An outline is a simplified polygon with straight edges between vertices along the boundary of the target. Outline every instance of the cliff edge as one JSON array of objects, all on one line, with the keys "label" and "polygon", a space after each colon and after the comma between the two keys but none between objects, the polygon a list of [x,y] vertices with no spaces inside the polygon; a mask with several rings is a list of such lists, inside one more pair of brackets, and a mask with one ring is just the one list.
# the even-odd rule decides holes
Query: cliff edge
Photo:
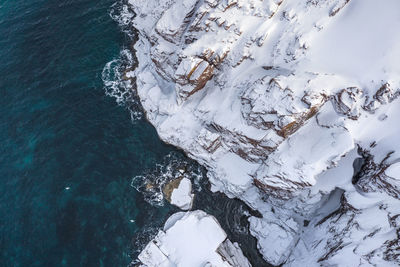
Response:
[{"label": "cliff edge", "polygon": [[302,1],[286,0],[128,0],[136,15],[131,22],[140,34],[135,46],[138,68],[126,75],[136,78],[137,91],[148,119],[155,127],[163,140],[180,148],[207,168],[212,189],[240,199],[262,214],[262,218],[250,217],[251,231],[258,240],[259,250],[267,261],[274,265],[297,266],[398,266],[400,262],[400,129],[397,122],[400,115],[400,33],[400,2],[393,0],[307,0]]}]

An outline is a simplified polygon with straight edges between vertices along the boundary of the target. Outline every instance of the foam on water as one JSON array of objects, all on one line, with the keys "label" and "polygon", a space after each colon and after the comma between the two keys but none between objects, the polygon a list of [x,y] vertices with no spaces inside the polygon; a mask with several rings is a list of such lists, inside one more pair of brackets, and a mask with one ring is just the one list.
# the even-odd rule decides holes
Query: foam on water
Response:
[{"label": "foam on water", "polygon": [[156,164],[154,168],[146,172],[142,175],[136,176],[132,179],[131,185],[139,192],[143,194],[146,201],[152,205],[157,206],[162,206],[166,203],[163,194],[163,187],[169,182],[175,179],[183,177],[191,180],[194,184],[193,189],[198,193],[201,189],[199,182],[201,178],[204,178],[204,169],[198,165],[175,152],[172,152],[164,158],[163,162]]},{"label": "foam on water", "polygon": [[[134,81],[125,75],[136,67],[136,60],[133,51],[127,48],[121,50],[119,57],[107,63],[102,72],[102,78],[104,85],[106,95],[113,97],[119,105],[126,107],[130,112],[132,121],[134,122],[144,118],[144,114],[138,97],[136,93]],[[130,46],[136,41],[136,33],[131,23],[134,16],[133,11],[129,9],[129,5],[127,5],[125,1],[119,1],[114,3],[110,9],[109,14],[112,19],[117,22],[121,29],[126,35],[128,46]]]},{"label": "foam on water", "polygon": [[133,10],[129,7],[131,6],[127,3],[127,0],[120,0],[115,3],[112,6],[109,13],[112,19],[117,22],[120,27],[122,31],[132,38],[136,35],[136,33],[132,23],[133,19],[135,15]]},{"label": "foam on water", "polygon": [[[138,191],[145,201],[153,207],[171,207],[171,213],[179,210],[164,200],[163,187],[172,180],[184,176],[192,181],[195,195],[193,210],[200,209],[216,217],[227,234],[229,239],[242,245],[242,250],[254,266],[269,266],[256,249],[257,245],[255,238],[250,235],[248,217],[258,215],[242,202],[235,199],[230,199],[221,193],[212,193],[209,186],[205,168],[179,152],[171,152],[151,168],[133,177],[130,185]],[[102,73],[106,94],[115,98],[118,104],[127,107],[134,123],[144,119],[144,114],[136,91],[134,79],[129,79],[124,75],[136,67],[136,60],[132,46],[137,39],[137,33],[132,24],[132,19],[135,15],[133,11],[125,1],[119,1],[111,7],[110,16],[116,21],[131,43],[130,49],[123,49],[119,57],[106,64]],[[151,223],[151,218],[146,218],[146,225],[142,226],[141,230],[134,234],[133,241],[134,255],[138,255],[144,247],[159,231],[161,225]],[[139,262],[135,259],[131,262],[132,267]],[[147,214],[152,217],[152,213]],[[144,218],[138,217],[139,220]]]},{"label": "foam on water", "polygon": [[[148,242],[149,232],[162,226],[173,210],[167,205],[156,207],[148,204],[140,193],[130,186],[131,178],[152,167],[175,149],[161,142],[152,126],[146,120],[137,120],[133,124],[126,109],[134,110],[140,106],[126,86],[132,81],[122,79],[125,67],[134,65],[134,60],[127,51],[133,42],[125,34],[121,34],[117,24],[109,17],[110,7],[117,0],[60,0],[56,1],[36,0],[1,1],[0,16],[0,91],[3,95],[0,99],[0,136],[2,141],[0,157],[0,244],[0,266],[125,266],[137,256],[136,251]],[[105,95],[105,86],[109,95],[115,95],[113,99]],[[119,107],[114,99],[119,100]]]},{"label": "foam on water", "polygon": [[131,69],[134,64],[132,54],[128,49],[123,49],[120,54],[118,58],[111,61],[106,64],[102,72],[102,78],[106,95],[115,98],[116,102],[120,105],[126,107],[129,111],[133,122],[142,119],[144,114],[141,106],[140,101],[134,89],[134,85],[131,80],[125,77],[125,73]]}]

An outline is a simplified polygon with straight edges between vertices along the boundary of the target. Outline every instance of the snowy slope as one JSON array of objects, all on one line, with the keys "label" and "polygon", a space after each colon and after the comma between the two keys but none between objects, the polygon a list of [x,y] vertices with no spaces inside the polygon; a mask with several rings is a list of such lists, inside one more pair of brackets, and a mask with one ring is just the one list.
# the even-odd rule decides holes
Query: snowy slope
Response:
[{"label": "snowy slope", "polygon": [[398,119],[400,115],[400,63],[400,2],[396,0],[264,0],[128,0],[136,15],[132,23],[139,32],[139,40],[135,46],[139,67],[129,76],[136,77],[137,91],[149,121],[153,124],[164,141],[184,149],[188,154],[206,167],[214,190],[223,192],[231,197],[238,197],[262,213],[263,218],[250,218],[252,233],[258,238],[260,251],[268,262],[275,264],[317,266],[338,264],[342,266],[395,266],[400,264],[399,240],[400,210],[400,148]]}]

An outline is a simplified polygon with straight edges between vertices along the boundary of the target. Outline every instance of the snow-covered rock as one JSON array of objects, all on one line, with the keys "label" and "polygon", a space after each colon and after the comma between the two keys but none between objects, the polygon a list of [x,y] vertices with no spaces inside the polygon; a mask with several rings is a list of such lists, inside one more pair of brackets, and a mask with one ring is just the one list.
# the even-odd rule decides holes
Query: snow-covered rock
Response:
[{"label": "snow-covered rock", "polygon": [[398,119],[400,115],[400,33],[400,2],[396,0],[303,0],[203,0],[128,0],[136,15],[132,22],[140,34],[135,47],[139,67],[127,76],[136,76],[137,90],[148,119],[155,126],[162,140],[181,148],[207,168],[212,189],[240,199],[261,212],[264,218],[250,218],[251,232],[258,238],[260,251],[268,262],[278,265],[284,263],[291,266],[327,266],[331,265],[350,266],[395,266],[400,264],[399,242],[400,190],[398,170],[400,151]]},{"label": "snow-covered rock", "polygon": [[183,210],[187,210],[191,209],[193,203],[194,195],[192,192],[192,183],[188,176],[188,172],[183,168],[179,168],[174,172],[167,172],[170,180],[170,176],[175,177],[162,185],[163,196],[167,201]]},{"label": "snow-covered rock", "polygon": [[183,210],[188,210],[192,207],[193,197],[194,199],[194,194],[192,194],[192,186],[191,181],[187,178],[183,178],[180,182],[177,188],[173,189],[171,196],[171,204],[175,205]]},{"label": "snow-covered rock", "polygon": [[160,230],[156,237],[148,244],[138,257],[142,264],[149,267],[192,266],[210,266],[243,267],[250,266],[237,244],[230,242],[227,238],[226,234],[214,217],[202,211],[198,210],[185,213],[181,212],[173,215],[167,220],[163,230]]}]

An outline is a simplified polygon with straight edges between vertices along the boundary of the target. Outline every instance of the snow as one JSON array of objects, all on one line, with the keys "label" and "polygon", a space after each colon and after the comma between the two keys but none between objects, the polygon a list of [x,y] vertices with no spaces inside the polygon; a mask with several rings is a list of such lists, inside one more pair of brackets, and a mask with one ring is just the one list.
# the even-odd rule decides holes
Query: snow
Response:
[{"label": "snow", "polygon": [[336,187],[341,188],[344,190],[350,190],[354,187],[351,184],[351,178],[354,172],[353,165],[354,160],[359,157],[357,153],[356,149],[354,149],[348,153],[338,162],[336,167],[328,169],[328,170],[320,174],[317,178],[317,182],[311,189],[314,193],[321,192],[328,193],[334,190]]},{"label": "snow", "polygon": [[394,178],[399,179],[400,179],[400,163],[396,163],[392,165],[385,171],[386,175],[387,175]]},{"label": "snow", "polygon": [[383,0],[378,3],[373,0],[355,0],[349,2],[348,6],[341,12],[337,16],[334,21],[322,30],[320,34],[316,35],[310,42],[312,42],[312,47],[308,57],[309,62],[305,67],[312,71],[325,72],[343,75],[352,78],[356,78],[364,82],[386,80],[400,72],[400,68],[398,61],[400,58],[400,36],[397,31],[400,27],[400,3],[396,0]]},{"label": "snow", "polygon": [[193,9],[195,4],[196,4],[197,0],[185,0],[180,3],[178,2],[171,6],[163,15],[157,23],[156,28],[159,32],[172,35],[176,34],[182,26],[184,20],[187,14]]},{"label": "snow", "polygon": [[173,215],[166,223],[164,231],[160,231],[157,235],[146,247],[139,256],[139,260],[146,266],[153,267],[182,266],[233,266],[216,251],[226,239],[226,234],[220,226],[216,219],[202,211],[198,210],[185,213],[181,212]]},{"label": "snow", "polygon": [[[316,176],[329,167],[343,155],[344,155],[354,147],[353,141],[349,132],[341,128],[328,128],[318,127],[316,121],[312,121],[301,128],[298,132],[288,139],[287,143],[280,146],[278,150],[271,155],[262,169],[257,173],[257,177],[261,177],[266,184],[274,185],[279,183],[283,189],[286,186],[293,187],[295,183],[305,183],[310,185],[314,185]],[[280,177],[283,176],[282,172],[292,173],[291,180],[284,184]]]},{"label": "snow", "polygon": [[192,185],[190,180],[187,178],[183,178],[180,182],[178,188],[177,188],[172,191],[171,198],[171,204],[175,205],[182,209],[183,210],[187,210],[191,208],[193,200],[194,194],[191,193],[192,189]]},{"label": "snow", "polygon": [[[159,1],[129,0],[137,15],[132,22],[139,32],[139,40],[135,45],[138,67],[131,75],[136,77],[138,94],[149,121],[155,126],[160,137],[168,143],[180,147],[190,156],[206,167],[213,191],[220,191],[231,197],[239,198],[261,213],[263,218],[250,217],[251,233],[257,237],[259,248],[265,259],[277,265],[296,266],[338,265],[343,266],[373,265],[384,266],[400,264],[391,254],[390,241],[396,239],[395,225],[388,220],[400,212],[399,194],[400,156],[399,127],[400,61],[400,2],[396,0],[337,0],[319,1],[269,0],[223,1],[165,0]],[[353,161],[369,154],[369,166],[356,184],[351,183],[354,174]],[[177,191],[176,201],[188,202],[187,185]],[[181,255],[179,249],[167,252],[167,260]],[[203,72],[212,65],[212,74],[202,81]],[[205,86],[195,92],[195,85],[203,82]],[[374,213],[380,217],[366,222]],[[335,247],[340,248],[329,254]]]},{"label": "snow", "polygon": [[288,229],[283,229],[281,225],[264,221],[264,220],[253,217],[250,218],[251,228],[251,233],[257,236],[258,241],[258,246],[260,251],[269,263],[276,265],[278,264],[290,254],[292,244],[295,240],[295,235],[292,234],[292,232],[287,230]]}]

